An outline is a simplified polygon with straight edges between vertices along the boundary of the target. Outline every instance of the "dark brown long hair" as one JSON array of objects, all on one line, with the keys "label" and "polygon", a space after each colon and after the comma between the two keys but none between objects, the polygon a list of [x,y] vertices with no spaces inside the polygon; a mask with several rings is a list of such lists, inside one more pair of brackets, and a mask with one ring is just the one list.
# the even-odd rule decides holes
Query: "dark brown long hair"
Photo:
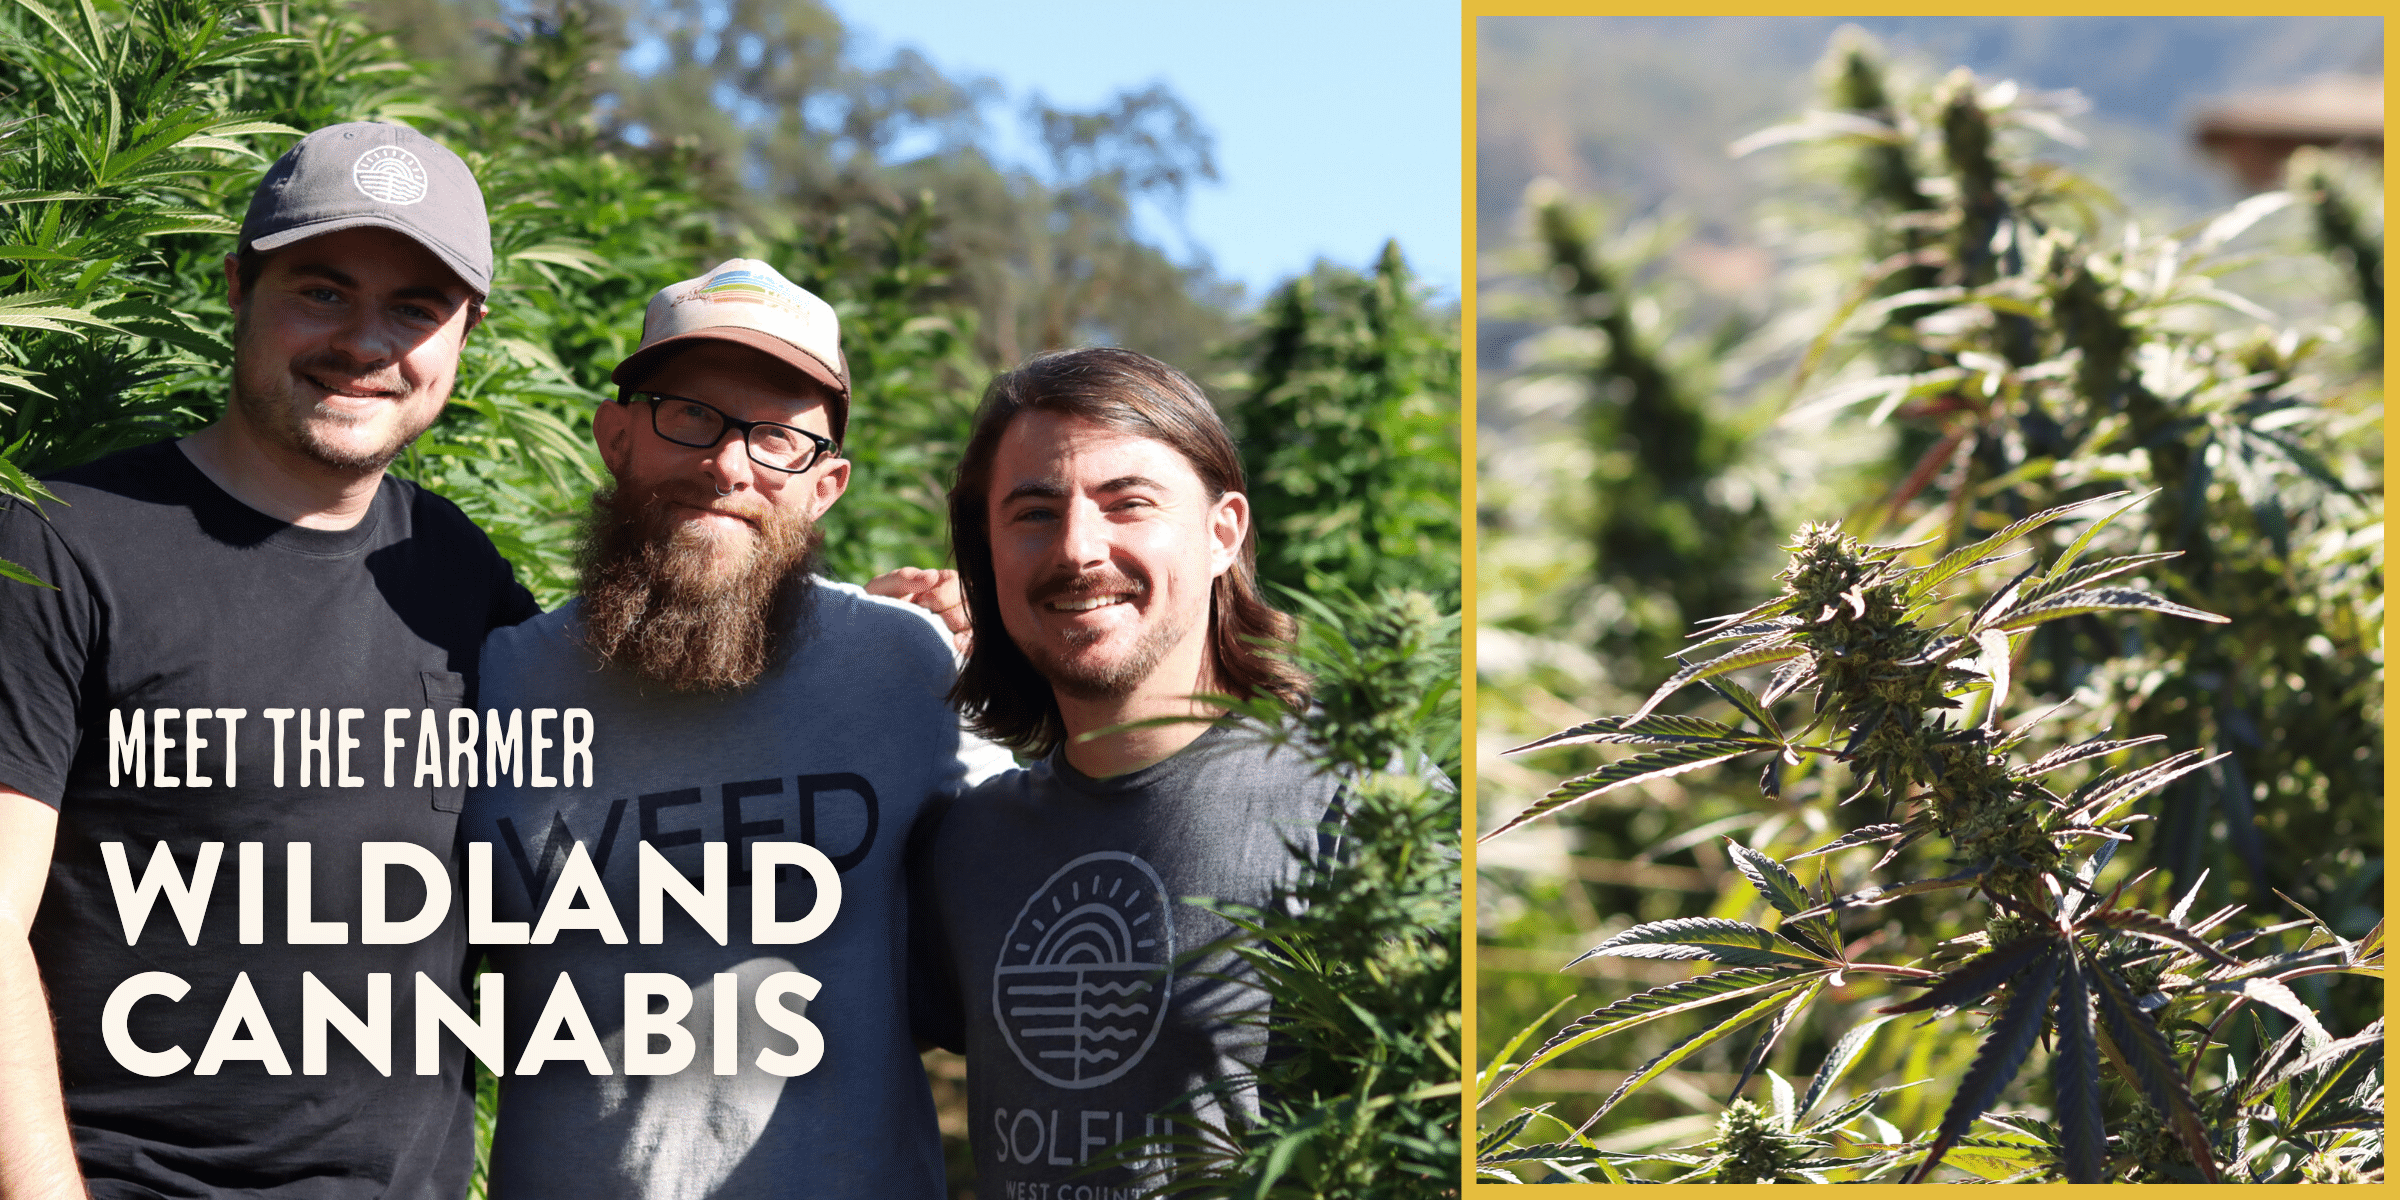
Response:
[{"label": "dark brown long hair", "polygon": [[[1035,410],[1070,416],[1166,444],[1187,459],[1213,501],[1229,492],[1246,492],[1246,478],[1229,432],[1200,389],[1178,370],[1144,355],[1113,347],[1044,353],[993,379],[982,400],[948,500],[953,547],[972,621],[973,650],[950,696],[980,734],[1025,753],[1046,754],[1063,741],[1067,733],[1051,687],[1009,637],[1000,615],[990,540],[988,504],[993,460],[1006,428],[1019,413]],[[1217,577],[1212,588],[1208,640],[1209,689],[1246,699],[1268,694],[1296,707],[1306,701],[1309,681],[1271,647],[1288,645],[1295,633],[1294,620],[1266,604],[1256,580],[1254,526],[1247,531],[1236,564]]]}]

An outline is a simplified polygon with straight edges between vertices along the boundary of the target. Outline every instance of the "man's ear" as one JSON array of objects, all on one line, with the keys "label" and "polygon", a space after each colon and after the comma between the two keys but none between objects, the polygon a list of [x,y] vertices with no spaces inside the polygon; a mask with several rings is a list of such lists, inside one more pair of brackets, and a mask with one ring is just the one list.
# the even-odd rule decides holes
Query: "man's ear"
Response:
[{"label": "man's ear", "polygon": [[1229,491],[1220,496],[1211,508],[1209,527],[1211,538],[1211,577],[1223,574],[1237,563],[1248,532],[1250,517],[1246,495]]},{"label": "man's ear", "polygon": [[631,405],[607,400],[593,412],[592,427],[594,440],[605,465],[615,475],[622,475],[630,457],[630,440],[634,425]]},{"label": "man's ear", "polygon": [[811,521],[820,520],[846,490],[851,468],[850,461],[842,458],[834,458],[812,470],[814,476],[810,517]]},{"label": "man's ear", "polygon": [[461,333],[462,341],[478,327],[489,313],[483,298],[478,297],[469,301],[466,321]]},{"label": "man's ear", "polygon": [[229,308],[238,312],[244,302],[238,266],[239,260],[237,255],[229,254],[223,257],[222,270],[225,282]]}]

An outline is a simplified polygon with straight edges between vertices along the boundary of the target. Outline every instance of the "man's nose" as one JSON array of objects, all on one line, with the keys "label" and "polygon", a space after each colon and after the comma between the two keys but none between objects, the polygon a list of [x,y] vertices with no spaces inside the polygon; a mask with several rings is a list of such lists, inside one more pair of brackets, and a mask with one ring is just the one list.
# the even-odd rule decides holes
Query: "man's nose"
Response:
[{"label": "man's nose", "polygon": [[355,364],[367,368],[380,366],[397,358],[409,343],[404,332],[378,312],[362,311],[340,325],[331,341],[331,348]]},{"label": "man's nose", "polygon": [[1070,500],[1063,515],[1059,550],[1063,559],[1080,570],[1106,563],[1109,557],[1106,520],[1094,504]]},{"label": "man's nose", "polygon": [[755,486],[755,468],[748,455],[745,439],[740,432],[729,428],[717,445],[703,452],[702,471],[719,495],[729,494]]}]

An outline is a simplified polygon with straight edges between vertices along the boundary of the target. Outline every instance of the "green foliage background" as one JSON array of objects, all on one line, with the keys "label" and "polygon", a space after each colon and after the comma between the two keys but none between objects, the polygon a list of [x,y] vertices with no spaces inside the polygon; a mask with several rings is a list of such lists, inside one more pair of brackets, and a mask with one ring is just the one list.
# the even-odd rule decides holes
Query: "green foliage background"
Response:
[{"label": "green foliage background", "polygon": [[[1843,34],[1826,53],[1794,115],[1736,144],[1776,182],[1760,199],[1630,197],[1535,180],[1519,209],[1487,194],[1484,387],[1479,405],[1479,765],[1485,829],[1623,755],[1570,746],[1510,757],[1507,749],[1637,704],[1672,673],[1694,623],[1747,609],[1766,595],[1781,539],[1812,518],[1878,543],[1924,543],[1901,561],[1922,564],[2042,509],[2123,489],[2153,494],[2094,553],[2178,553],[2133,577],[2176,603],[2230,617],[2227,625],[2098,613],[2043,627],[2017,650],[2011,724],[2062,702],[2042,738],[2167,736],[2165,746],[2225,755],[2152,796],[2104,884],[2148,874],[2127,899],[2158,912],[2194,888],[2198,912],[2243,904],[2250,924],[2321,917],[2334,937],[2368,939],[2381,920],[2383,661],[2379,173],[2347,159],[2302,155],[2287,189],[2177,227],[2059,166],[2057,138],[2075,136],[2059,98],[1886,56],[1869,40]],[[1496,1063],[1513,1034],[1627,995],[1690,976],[1686,963],[1605,956],[1559,967],[1614,934],[1660,920],[1774,920],[1722,842],[1782,859],[1884,818],[1879,801],[1837,804],[1861,782],[1832,764],[1758,774],[1755,764],[1662,776],[1505,834],[1480,848],[1478,1062]],[[1614,1109],[1592,1137],[1622,1151],[1725,1136],[1749,1045],[1700,1052]],[[1511,1089],[1573,1128],[1634,1071],[1709,1025],[1687,1017],[1576,1050]],[[1519,147],[1609,144],[1565,127],[1637,121],[1574,87],[1605,76],[1536,61],[1540,79],[1483,107],[1517,124],[1478,137]],[[1977,1054],[1977,1023],[1956,1017],[1865,1044],[1854,1089],[1961,1076]],[[1948,939],[1984,935],[1979,914],[1938,896],[1910,897],[1844,927],[1882,962],[1914,962]],[[1765,1067],[1805,1077],[1888,991],[1852,978],[1778,1040]],[[2340,1035],[2360,1031],[2382,1011],[2375,985],[2309,979],[2294,987]],[[1948,1090],[1893,1092],[1875,1110],[1909,1136],[1936,1127]],[[1723,702],[1693,692],[1660,711],[1733,720]],[[2273,1016],[2231,1052],[2236,1068],[2289,1026]],[[2002,1107],[2040,1113],[2045,1089],[2020,1081]],[[2047,561],[2079,528],[2034,537],[2027,562]],[[1854,851],[1830,886],[1854,890],[1873,856]],[[1909,879],[1943,874],[1938,852],[1902,857]],[[1977,577],[1996,592],[2023,562]],[[1746,79],[1742,96],[1773,95],[1774,80]],[[1744,1089],[1771,1110],[1763,1075]]]},{"label": "green foliage background", "polygon": [[[890,568],[948,560],[941,496],[985,380],[1039,349],[1100,343],[1140,348],[1201,379],[1243,440],[1267,581],[1328,600],[1305,615],[1329,695],[1368,699],[1369,709],[1328,702],[1324,736],[1392,714],[1408,730],[1325,756],[1375,775],[1405,743],[1457,776],[1455,615],[1460,599],[1457,317],[1416,284],[1397,245],[1361,270],[1324,262],[1247,308],[1238,288],[1141,240],[1131,217],[1136,200],[1172,202],[1216,176],[1208,132],[1164,87],[1128,91],[1091,112],[1030,107],[1045,159],[1027,167],[998,161],[981,114],[997,83],[945,77],[911,52],[864,61],[831,11],[813,0],[587,0],[503,9],[473,0],[245,4],[222,0],[12,0],[0,16],[0,496],[42,496],[38,475],[200,427],[223,412],[232,356],[221,263],[260,173],[304,131],[343,120],[405,121],[461,153],[488,198],[497,267],[488,320],[468,339],[452,404],[392,469],[454,500],[487,531],[547,608],[572,595],[576,532],[601,472],[587,424],[655,289],[735,255],[764,259],[835,306],[856,383],[847,446],[853,486],[826,519],[829,575],[857,583]],[[1323,1033],[1267,1130],[1225,1131],[1227,1153],[1311,1140],[1331,1105],[1352,1104],[1345,1136],[1286,1173],[1278,1195],[1406,1195],[1439,1183],[1456,1160],[1455,1062],[1442,1044],[1413,1044],[1397,1067],[1373,1043],[1383,1029],[1454,1039],[1458,1004],[1456,862],[1420,856],[1457,830],[1453,802],[1402,788],[1390,818],[1412,838],[1322,887],[1317,917],[1277,923],[1276,1006],[1299,1015],[1363,964],[1357,947],[1399,939],[1382,981],[1393,1006]],[[956,1189],[969,1180],[962,1113],[945,1113]],[[667,49],[655,69],[626,70],[625,48],[649,34]],[[1433,669],[1391,669],[1392,637]],[[937,151],[903,159],[892,148],[930,136]],[[953,1107],[964,1098],[947,1068],[936,1081]],[[1332,959],[1309,949],[1325,937],[1345,947]],[[39,583],[1,562],[14,587]]]}]

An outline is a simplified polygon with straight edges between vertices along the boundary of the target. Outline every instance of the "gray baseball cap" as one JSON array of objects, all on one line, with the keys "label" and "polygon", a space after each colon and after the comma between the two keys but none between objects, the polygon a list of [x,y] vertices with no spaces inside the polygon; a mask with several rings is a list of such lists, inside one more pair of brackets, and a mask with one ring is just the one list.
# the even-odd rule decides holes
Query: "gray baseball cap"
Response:
[{"label": "gray baseball cap", "polygon": [[389,123],[359,122],[328,126],[307,135],[269,169],[253,197],[241,229],[241,246],[267,252],[315,236],[362,226],[381,226],[408,236],[436,255],[479,295],[490,293],[493,263],[487,214],[482,194],[465,163],[456,154],[411,127]]}]

